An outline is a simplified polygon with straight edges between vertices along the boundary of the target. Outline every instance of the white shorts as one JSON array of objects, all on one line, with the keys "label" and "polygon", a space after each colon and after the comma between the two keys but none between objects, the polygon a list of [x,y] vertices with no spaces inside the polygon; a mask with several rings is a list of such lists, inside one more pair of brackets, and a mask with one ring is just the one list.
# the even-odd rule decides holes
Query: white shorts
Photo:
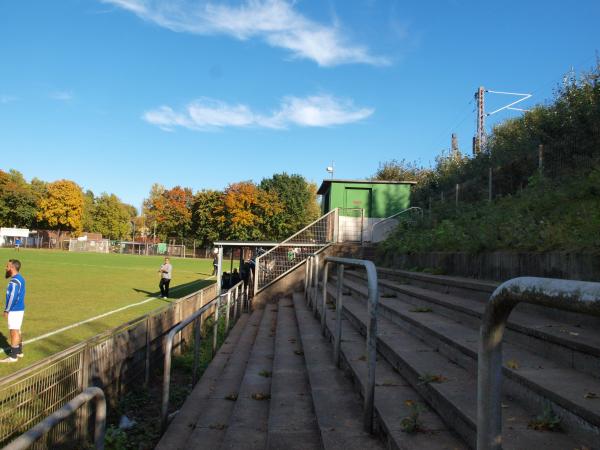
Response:
[{"label": "white shorts", "polygon": [[10,311],[8,314],[8,326],[9,330],[20,330],[23,320],[24,315],[24,311]]}]

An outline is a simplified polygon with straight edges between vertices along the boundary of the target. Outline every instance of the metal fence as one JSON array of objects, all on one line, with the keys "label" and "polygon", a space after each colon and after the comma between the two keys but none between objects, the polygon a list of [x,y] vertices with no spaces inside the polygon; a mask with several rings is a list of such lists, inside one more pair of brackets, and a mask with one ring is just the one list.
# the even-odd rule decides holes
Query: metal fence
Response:
[{"label": "metal fence", "polygon": [[557,145],[538,145],[511,157],[510,155],[480,155],[476,161],[469,165],[468,169],[456,170],[455,173],[428,185],[418,186],[413,190],[412,203],[429,211],[434,205],[445,204],[459,206],[459,205],[484,201],[489,201],[509,195],[515,195],[528,186],[533,176],[543,176],[549,179],[558,180],[562,177],[585,174],[600,164],[600,155],[578,147],[576,143]]},{"label": "metal fence", "polygon": [[[160,366],[164,352],[164,338],[172,327],[217,296],[217,286],[214,284],[187,296],[165,307],[101,334],[8,376],[0,379],[0,445],[4,445],[67,403],[89,386],[95,386],[103,388],[110,406],[114,406],[131,385],[149,382],[151,368]],[[58,425],[31,448],[38,449],[55,448],[67,442],[71,445],[88,441],[88,426],[91,415],[90,407],[83,407],[74,415]],[[174,348],[179,349],[182,343],[192,339],[191,329],[177,336]]]},{"label": "metal fence", "polygon": [[370,227],[369,240],[374,243],[380,242],[384,240],[395,230],[398,225],[402,222],[414,225],[423,219],[423,210],[419,207],[410,207],[394,214],[375,223]]},{"label": "metal fence", "polygon": [[255,283],[254,290],[255,294],[269,285],[306,260],[309,255],[337,241],[338,218],[339,210],[334,209],[265,253],[256,258],[255,265]]},{"label": "metal fence", "polygon": [[[325,256],[323,260],[322,268],[320,270],[319,255],[311,255],[307,261],[304,290],[308,306],[312,305],[313,315],[320,315],[322,333],[326,334],[328,287],[328,275],[330,266],[337,265],[337,282],[335,300],[335,328],[332,335],[334,346],[333,358],[336,365],[340,368],[341,362],[342,325],[344,285],[344,270],[345,266],[365,268],[367,276],[368,295],[367,302],[366,349],[365,355],[367,364],[367,381],[364,392],[363,424],[366,430],[373,433],[374,402],[375,388],[375,376],[377,356],[377,314],[379,299],[378,277],[376,268],[373,261]],[[321,278],[322,295],[319,299],[319,278]]]}]

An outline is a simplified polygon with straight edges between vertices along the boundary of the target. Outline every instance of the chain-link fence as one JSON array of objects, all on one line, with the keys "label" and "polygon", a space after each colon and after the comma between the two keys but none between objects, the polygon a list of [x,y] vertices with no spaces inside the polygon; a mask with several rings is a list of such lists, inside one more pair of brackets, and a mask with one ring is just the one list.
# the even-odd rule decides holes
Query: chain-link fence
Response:
[{"label": "chain-link fence", "polygon": [[[214,284],[183,298],[168,306],[97,336],[6,377],[0,380],[0,445],[4,445],[65,404],[89,386],[97,386],[104,390],[109,405],[115,406],[120,398],[129,388],[142,382],[148,383],[151,367],[161,364],[164,350],[163,339],[173,326],[217,296],[217,288]],[[53,429],[31,448],[38,449],[52,449],[64,446],[70,448],[83,448],[89,438],[88,433],[91,411],[89,406],[84,406],[74,415]],[[182,343],[191,339],[191,329],[180,335],[175,347],[179,349]]]},{"label": "chain-link fence", "polygon": [[262,255],[258,256],[255,263],[255,294],[268,285],[276,280],[295,267],[305,261],[308,256],[335,242],[337,225],[336,218],[339,210],[335,209],[326,214]]},{"label": "chain-link fence", "polygon": [[453,204],[457,206],[463,203],[473,203],[483,201],[492,201],[497,198],[517,194],[527,187],[533,176],[543,176],[550,179],[559,180],[563,177],[579,174],[585,174],[600,164],[600,149],[594,152],[587,148],[583,149],[574,142],[568,144],[562,143],[558,145],[542,145],[522,152],[513,159],[482,155],[478,156],[478,164],[471,164],[467,173],[462,174],[458,170],[453,176],[449,176],[434,183],[417,187],[414,191],[412,203],[428,211],[437,204]]}]

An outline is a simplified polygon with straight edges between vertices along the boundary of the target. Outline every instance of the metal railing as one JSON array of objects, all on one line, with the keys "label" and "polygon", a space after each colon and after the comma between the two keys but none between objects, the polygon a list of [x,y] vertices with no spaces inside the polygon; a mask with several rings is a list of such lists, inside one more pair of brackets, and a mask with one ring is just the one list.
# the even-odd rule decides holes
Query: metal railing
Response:
[{"label": "metal railing", "polygon": [[[25,432],[56,411],[91,385],[102,387],[109,405],[115,405],[129,387],[140,384],[141,379],[147,387],[152,366],[162,361],[164,348],[163,341],[171,327],[187,315],[201,307],[205,299],[212,299],[216,294],[216,285],[212,284],[173,303],[96,336],[2,378],[0,382],[0,446],[5,445],[17,436]],[[33,449],[52,448],[57,443],[67,439],[75,445],[87,442],[88,408],[82,408],[71,418],[59,424],[51,430],[46,438],[35,443]]]},{"label": "metal railing", "polygon": [[418,214],[420,219],[423,220],[423,210],[419,207],[411,207],[398,212],[374,224],[371,229],[370,235],[371,242],[379,242],[386,239],[389,235],[396,227],[398,224],[398,217],[407,214],[411,215],[414,213]]},{"label": "metal railing", "polygon": [[[366,328],[366,347],[367,381],[365,389],[363,419],[365,429],[372,433],[373,428],[375,382],[377,347],[377,313],[379,298],[378,278],[376,268],[373,262],[364,260],[326,256],[324,262],[322,282],[321,315],[320,319],[323,333],[326,329],[327,311],[327,294],[328,272],[330,265],[338,265],[336,299],[336,314],[335,329],[333,334],[334,346],[334,362],[339,368],[340,362],[342,335],[343,293],[344,266],[362,267],[366,270],[368,290],[367,312],[368,320]],[[307,263],[309,273],[314,272],[313,288],[307,297],[307,302],[312,302],[313,311],[317,312],[318,290],[318,255],[313,255]],[[310,284],[304,285],[310,288]]]},{"label": "metal railing", "polygon": [[328,246],[337,241],[338,209],[336,208],[321,217],[265,253],[257,257],[255,262],[254,291],[255,295],[269,285],[273,283],[304,262],[309,255]]},{"label": "metal railing", "polygon": [[75,413],[78,409],[89,401],[96,400],[94,436],[94,445],[97,450],[104,450],[104,438],[106,426],[106,400],[103,390],[97,387],[89,387],[79,394],[65,405],[56,411],[29,430],[5,446],[2,450],[23,450],[28,449],[39,439],[45,435],[54,427],[68,418]]},{"label": "metal railing", "polygon": [[[225,332],[229,332],[232,301],[234,306],[234,322],[238,317],[238,312],[242,311],[244,301],[247,299],[247,292],[244,288],[244,282],[241,281],[226,292],[219,295],[183,320],[178,324],[172,328],[166,338],[163,371],[163,378],[161,408],[161,429],[164,433],[169,421],[168,408],[169,404],[170,394],[171,369],[173,344],[176,336],[185,328],[191,324],[194,324],[193,355],[194,353],[192,376],[192,384],[195,384],[198,378],[198,370],[200,358],[201,332],[202,316],[209,310],[214,308],[214,318],[212,340],[212,351],[213,357],[216,352],[218,339],[219,311],[222,297],[226,297],[225,306]],[[238,309],[238,303],[241,303],[239,310]]]},{"label": "metal railing", "polygon": [[500,450],[502,446],[502,409],[501,405],[502,385],[502,340],[507,320],[514,307],[521,303],[528,303],[571,312],[600,316],[600,283],[530,277],[520,277],[508,281],[500,285],[491,296],[484,313],[481,324],[478,363],[477,450]]}]

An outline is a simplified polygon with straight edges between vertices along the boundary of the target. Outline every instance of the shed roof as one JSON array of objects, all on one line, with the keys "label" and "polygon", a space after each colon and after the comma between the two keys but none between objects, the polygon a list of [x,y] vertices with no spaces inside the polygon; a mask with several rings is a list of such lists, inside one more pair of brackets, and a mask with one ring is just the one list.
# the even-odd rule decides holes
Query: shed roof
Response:
[{"label": "shed roof", "polygon": [[414,181],[397,181],[375,180],[361,180],[339,179],[325,179],[322,183],[317,192],[318,195],[324,195],[327,191],[332,183],[343,183],[366,184],[408,184],[413,185],[417,183]]},{"label": "shed roof", "polygon": [[254,241],[232,240],[226,241],[215,241],[213,244],[218,247],[220,246],[229,247],[271,247],[275,246],[279,244],[278,242],[270,241]]}]

